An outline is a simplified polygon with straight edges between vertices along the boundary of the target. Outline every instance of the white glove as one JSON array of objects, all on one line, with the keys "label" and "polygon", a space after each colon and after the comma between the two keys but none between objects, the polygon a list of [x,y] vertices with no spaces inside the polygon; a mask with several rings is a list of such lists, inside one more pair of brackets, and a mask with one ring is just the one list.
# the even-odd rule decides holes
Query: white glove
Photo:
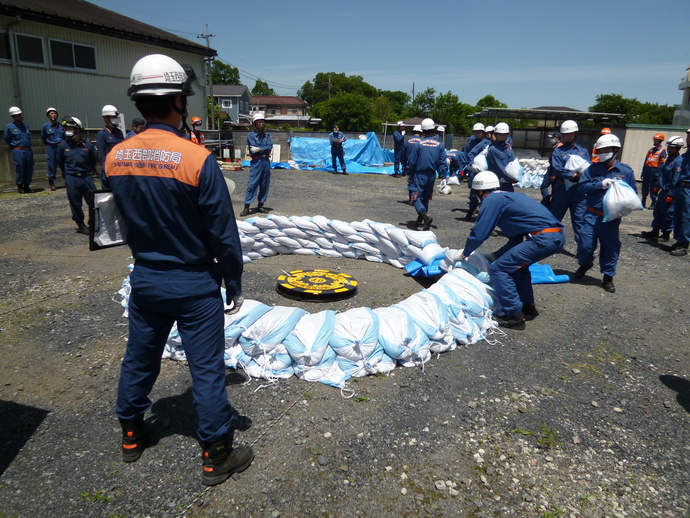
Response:
[{"label": "white glove", "polygon": [[457,251],[454,256],[454,258],[453,258],[455,262],[463,261],[467,259],[467,257],[465,256],[463,251]]},{"label": "white glove", "polygon": [[236,296],[227,298],[227,305],[232,306],[224,311],[226,315],[232,315],[238,313],[244,301],[244,297],[240,295]]},{"label": "white glove", "polygon": [[602,188],[607,189],[613,184],[614,180],[611,178],[604,178],[601,183],[602,183]]},{"label": "white glove", "polygon": [[442,188],[446,186],[448,182],[447,183],[447,178],[446,180],[445,178],[441,180],[440,184],[440,188]]},{"label": "white glove", "polygon": [[261,152],[261,148],[254,146],[252,146],[248,149],[250,149],[250,152],[254,154],[259,153]]}]

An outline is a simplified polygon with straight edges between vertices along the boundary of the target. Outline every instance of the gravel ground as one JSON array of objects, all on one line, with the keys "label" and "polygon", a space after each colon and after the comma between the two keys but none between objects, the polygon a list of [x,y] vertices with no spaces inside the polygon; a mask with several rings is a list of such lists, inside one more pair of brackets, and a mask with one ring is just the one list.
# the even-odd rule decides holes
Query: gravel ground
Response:
[{"label": "gravel ground", "polygon": [[[202,487],[188,368],[182,363],[165,360],[147,419],[153,426],[153,444],[135,464],[123,464],[119,455],[119,427],[113,411],[119,368],[128,332],[117,294],[132,258],[124,246],[89,253],[85,237],[74,232],[64,188],[54,192],[44,189],[33,195],[13,194],[11,185],[0,189],[0,352],[0,517],[250,517],[346,516],[690,517],[690,356],[687,315],[690,268],[687,257],[675,258],[639,236],[651,223],[651,211],[632,213],[620,227],[623,246],[614,295],[602,291],[596,267],[582,281],[534,287],[541,315],[522,331],[508,330],[485,341],[434,357],[423,369],[397,368],[389,375],[352,380],[355,396],[346,400],[338,389],[293,378],[273,384],[247,378],[243,372],[228,371],[227,394],[244,419],[236,440],[253,445],[257,457],[249,470],[214,488]],[[268,304],[298,306],[311,311],[388,306],[428,286],[385,264],[298,256],[276,256],[245,265],[244,295]],[[280,215],[321,215],[347,221],[366,219],[407,226],[416,216],[405,202],[404,180],[375,175],[352,175],[276,170],[267,205]],[[285,269],[321,267],[348,272],[360,281],[360,292],[352,299],[330,304],[307,304],[283,298],[275,290],[275,278]],[[463,221],[468,195],[464,185],[448,196],[436,195],[430,208],[440,245],[460,248],[472,224]],[[572,230],[565,250],[548,261],[558,275],[576,270]],[[238,214],[248,171],[227,173],[240,187],[233,203]],[[493,251],[506,239],[496,234],[483,249]]]}]

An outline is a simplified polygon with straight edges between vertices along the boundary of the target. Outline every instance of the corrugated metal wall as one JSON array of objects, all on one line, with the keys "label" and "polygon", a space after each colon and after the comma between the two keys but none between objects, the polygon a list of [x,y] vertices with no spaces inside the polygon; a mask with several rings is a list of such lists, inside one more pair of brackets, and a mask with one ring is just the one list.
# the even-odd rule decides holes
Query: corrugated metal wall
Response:
[{"label": "corrugated metal wall", "polygon": [[[129,83],[129,75],[133,65],[141,57],[154,52],[168,55],[179,62],[192,64],[197,74],[196,95],[189,98],[190,114],[199,114],[206,120],[206,104],[203,85],[204,71],[203,56],[187,53],[90,33],[70,30],[29,21],[22,21],[11,28],[13,32],[43,37],[46,66],[35,66],[17,65],[17,71],[22,107],[26,121],[34,132],[46,121],[45,108],[54,105],[59,111],[61,116],[72,115],[79,117],[87,127],[102,127],[103,123],[100,113],[103,105],[112,103],[124,114],[126,126],[129,127],[131,119],[139,115],[126,93]],[[97,73],[51,69],[48,38],[95,46]],[[0,111],[8,122],[7,108],[18,103],[12,64],[8,62],[0,62]],[[6,29],[12,18],[0,15],[0,30]]]}]

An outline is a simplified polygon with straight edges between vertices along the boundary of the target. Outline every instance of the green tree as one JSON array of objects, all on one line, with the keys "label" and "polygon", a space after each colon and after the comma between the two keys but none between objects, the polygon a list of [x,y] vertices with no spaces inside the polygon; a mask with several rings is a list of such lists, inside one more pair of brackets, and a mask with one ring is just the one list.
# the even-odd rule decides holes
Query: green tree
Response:
[{"label": "green tree", "polygon": [[643,124],[672,124],[673,114],[675,106],[661,105],[654,103],[643,103],[634,98],[626,98],[619,94],[602,94],[595,97],[596,102],[593,106],[589,107],[589,111],[624,114],[624,122]]},{"label": "green tree", "polygon": [[387,99],[391,108],[392,112],[398,114],[402,114],[410,101],[410,95],[404,92],[400,91],[390,91],[386,90],[380,92],[380,97]]},{"label": "green tree", "polygon": [[260,79],[257,79],[255,85],[251,91],[252,95],[269,96],[273,96],[277,95],[274,89],[271,87],[264,81]]},{"label": "green tree", "polygon": [[211,79],[213,84],[224,85],[240,85],[240,77],[238,68],[232,66],[214,58],[211,68]]},{"label": "green tree", "polygon": [[436,94],[434,88],[428,88],[421,92],[414,97],[408,107],[407,112],[407,117],[420,117],[424,118],[429,116],[435,105],[436,101]]},{"label": "green tree", "polygon": [[318,73],[315,77],[313,81],[307,81],[297,92],[298,97],[307,103],[309,108],[313,107],[318,103],[331,99],[339,94],[348,93],[360,94],[371,99],[376,97],[380,94],[377,89],[371,85],[365,82],[361,76],[347,76],[343,73],[328,72],[330,73]]},{"label": "green tree", "polygon": [[367,97],[360,93],[343,93],[323,101],[316,104],[311,111],[312,115],[322,119],[324,128],[330,128],[335,123],[339,124],[342,130],[364,132],[377,130],[372,107],[372,101]]},{"label": "green tree", "polygon": [[475,108],[477,111],[481,111],[484,108],[507,108],[508,106],[498,100],[492,95],[486,95],[477,101]]}]

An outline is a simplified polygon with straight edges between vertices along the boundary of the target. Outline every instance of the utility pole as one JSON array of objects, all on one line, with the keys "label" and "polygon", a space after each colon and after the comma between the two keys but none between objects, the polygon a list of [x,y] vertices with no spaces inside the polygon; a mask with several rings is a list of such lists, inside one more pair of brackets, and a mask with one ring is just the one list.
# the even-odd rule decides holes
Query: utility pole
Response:
[{"label": "utility pole", "polygon": [[[209,88],[209,96],[206,100],[210,99],[211,107],[211,125],[210,129],[215,129],[215,103],[213,95],[212,66],[214,57],[210,56],[205,60],[206,64],[206,75]],[[205,33],[197,36],[197,38],[203,38],[206,40],[207,48],[210,48],[210,38],[217,36],[214,34],[210,34],[208,30],[208,26],[207,23]]]}]

